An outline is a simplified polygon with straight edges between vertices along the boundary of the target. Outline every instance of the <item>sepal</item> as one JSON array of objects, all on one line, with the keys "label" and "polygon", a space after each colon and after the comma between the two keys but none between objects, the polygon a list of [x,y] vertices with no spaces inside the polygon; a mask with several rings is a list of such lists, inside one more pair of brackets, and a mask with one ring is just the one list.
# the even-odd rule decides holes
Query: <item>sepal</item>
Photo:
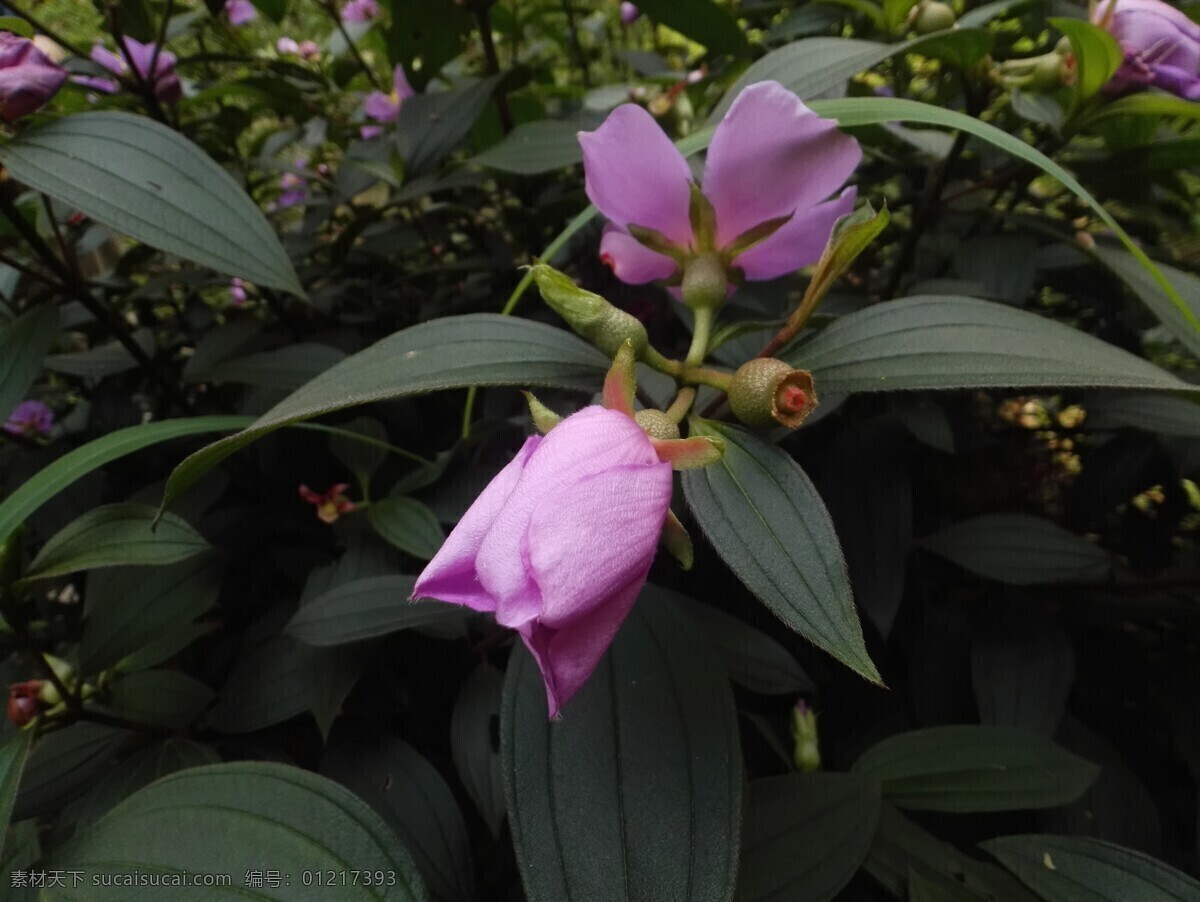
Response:
[{"label": "sepal", "polygon": [[694,550],[692,541],[687,531],[674,513],[668,509],[661,537],[661,543],[677,561],[683,570],[690,570],[694,562]]},{"label": "sepal", "polygon": [[623,413],[632,418],[635,414],[633,405],[636,388],[636,372],[635,368],[636,354],[632,342],[626,341],[619,348],[604,382],[602,403],[605,408]]},{"label": "sepal", "polygon": [[712,465],[720,460],[724,454],[725,448],[724,440],[716,436],[696,436],[685,439],[669,440],[651,439],[651,443],[660,460],[671,464],[674,470],[697,469]]},{"label": "sepal", "polygon": [[531,417],[538,432],[544,435],[560,422],[563,418],[540,402],[531,391],[523,391],[528,405]]}]

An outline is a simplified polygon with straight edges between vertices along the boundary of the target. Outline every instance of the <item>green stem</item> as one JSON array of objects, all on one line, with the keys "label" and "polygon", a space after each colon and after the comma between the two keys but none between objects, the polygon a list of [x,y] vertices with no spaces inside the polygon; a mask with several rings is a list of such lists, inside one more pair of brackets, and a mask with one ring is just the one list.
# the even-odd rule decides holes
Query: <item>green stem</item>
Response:
[{"label": "green stem", "polygon": [[685,359],[685,367],[694,367],[699,365],[706,357],[715,318],[715,312],[712,307],[702,306],[695,309],[695,321],[692,341]]},{"label": "green stem", "polygon": [[683,370],[680,377],[682,381],[688,384],[705,385],[715,388],[723,392],[727,391],[732,381],[732,375],[721,371],[702,367],[688,367]]},{"label": "green stem", "polygon": [[641,361],[658,371],[676,378],[683,370],[683,364],[676,360],[668,358],[648,344],[642,353]]},{"label": "green stem", "polygon": [[684,387],[664,412],[670,419],[677,424],[681,423],[691,408],[695,400],[697,392],[693,387]]}]

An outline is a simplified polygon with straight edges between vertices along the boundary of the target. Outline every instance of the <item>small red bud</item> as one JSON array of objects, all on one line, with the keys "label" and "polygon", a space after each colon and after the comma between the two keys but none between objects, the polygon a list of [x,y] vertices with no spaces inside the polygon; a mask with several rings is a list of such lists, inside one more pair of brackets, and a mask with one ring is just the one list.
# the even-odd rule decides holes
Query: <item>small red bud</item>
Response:
[{"label": "small red bud", "polygon": [[8,719],[17,727],[23,727],[33,720],[39,713],[38,697],[42,684],[38,679],[10,685],[7,712]]}]

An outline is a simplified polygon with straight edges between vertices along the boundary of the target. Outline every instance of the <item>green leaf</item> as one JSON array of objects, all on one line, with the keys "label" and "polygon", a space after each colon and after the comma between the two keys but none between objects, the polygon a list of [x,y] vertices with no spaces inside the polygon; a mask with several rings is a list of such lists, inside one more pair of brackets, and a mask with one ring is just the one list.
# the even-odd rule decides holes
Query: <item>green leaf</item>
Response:
[{"label": "green leaf", "polygon": [[223,273],[304,296],[291,262],[266,218],[240,185],[196,145],[176,131],[145,116],[113,111],[81,112],[23,132],[0,149],[0,159],[14,178],[137,240]]},{"label": "green leaf", "polygon": [[[53,371],[90,379],[100,379],[135,369],[139,366],[138,362],[124,345],[116,340],[79,352],[47,356],[44,364],[46,369]],[[138,329],[130,337],[149,357],[153,357],[155,346],[154,333],[149,329]]]},{"label": "green leaf", "polygon": [[[392,11],[390,27],[387,32],[387,43],[390,62],[403,64],[414,87],[420,90],[430,81],[437,78],[444,65],[458,56],[467,34],[472,30],[473,18],[467,11],[456,4],[447,4],[442,0],[384,0],[384,6]],[[421,58],[420,69],[413,66],[415,58]]]},{"label": "green leaf", "polygon": [[416,578],[409,576],[392,575],[358,579],[337,585],[301,607],[285,628],[287,634],[309,645],[321,647],[339,645],[385,635],[404,629],[463,618],[462,607],[431,601],[408,601]]},{"label": "green leaf", "polygon": [[611,362],[604,355],[567,331],[546,325],[499,315],[478,314],[441,318],[403,330],[342,361],[282,401],[244,431],[193,454],[173,471],[164,496],[164,508],[220,461],[264,435],[283,426],[353,406],[433,391],[479,385],[541,386],[597,390]]},{"label": "green leaf", "polygon": [[399,153],[405,164],[406,177],[410,178],[430,171],[454,150],[475,124],[499,82],[500,76],[494,75],[454,90],[419,94],[409,98],[401,105],[397,126]]},{"label": "green leaf", "polygon": [[193,642],[217,629],[220,624],[216,622],[192,622],[171,628],[125,656],[116,663],[115,668],[118,672],[129,673],[149,668],[168,660],[181,652]]},{"label": "green leaf", "polygon": [[4,16],[0,18],[0,30],[7,31],[22,37],[31,39],[35,36],[35,32],[32,26],[26,20],[13,16]]},{"label": "green leaf", "polygon": [[509,661],[501,723],[501,745],[512,835],[524,889],[529,902],[612,898],[615,886],[625,900],[726,900],[732,896],[737,868],[743,781],[736,717],[729,686],[695,626],[666,599],[643,599],[634,608],[594,674],[555,721],[548,721],[545,690],[534,659],[520,647]]},{"label": "green leaf", "polygon": [[909,297],[878,304],[839,318],[810,341],[790,348],[780,358],[812,372],[818,390],[825,393],[1007,387],[1109,387],[1163,390],[1192,390],[1189,385],[1153,364],[1069,326],[1001,304],[970,298],[934,295]]},{"label": "green leaf", "polygon": [[301,342],[278,349],[225,360],[214,365],[203,374],[203,381],[238,383],[293,391],[343,360],[347,355],[339,349],[313,342]]},{"label": "green leaf", "polygon": [[822,902],[835,898],[857,872],[871,848],[880,816],[881,802],[879,784],[853,774],[833,773],[794,774],[751,781],[742,839],[743,850],[736,899],[740,902],[790,902],[801,898],[808,902]]},{"label": "green leaf", "polygon": [[953,725],[917,730],[893,736],[868,749],[853,765],[853,772],[879,779],[885,799],[901,808],[958,812],[1006,811],[1047,808],[1069,803],[1080,797],[1099,775],[1099,767],[1064,750],[1043,735],[1030,731],[997,726]]},{"label": "green leaf", "polygon": [[289,4],[289,0],[252,0],[253,5],[268,18],[277,23],[282,22],[287,13]]},{"label": "green leaf", "polygon": [[22,730],[10,738],[0,749],[0,854],[4,852],[5,840],[22,775],[33,738],[33,730]]},{"label": "green leaf", "polygon": [[436,769],[410,745],[398,739],[339,732],[331,742],[322,763],[322,774],[342,784],[377,811],[410,852],[432,897],[449,902],[471,902],[475,897],[473,890],[471,850],[465,823],[452,792]]},{"label": "green leaf", "polygon": [[[1118,248],[1098,245],[1089,252],[1097,260],[1122,280],[1129,288],[1151,311],[1168,331],[1196,357],[1200,357],[1200,333],[1180,311],[1148,271],[1131,255]],[[1194,316],[1200,316],[1200,277],[1162,263],[1155,263]]]},{"label": "green leaf", "polygon": [[1014,835],[985,841],[979,845],[995,857],[1046,902],[1130,902],[1134,900],[1194,900],[1200,897],[1200,883],[1191,877],[1145,854],[1100,840],[1082,837],[1045,835]]},{"label": "green leaf", "polygon": [[722,461],[709,467],[681,473],[687,504],[713,547],[743,583],[785,624],[872,682],[882,681],[866,650],[849,583],[845,562],[830,517],[810,480],[795,461],[782,450],[745,430],[709,421],[692,420],[692,434],[720,436],[727,445]]},{"label": "green leaf", "polygon": [[15,319],[0,325],[0,418],[6,419],[22,400],[41,372],[44,359],[57,338],[59,327],[59,319],[57,305],[44,303]]},{"label": "green leaf", "polygon": [[569,121],[544,119],[520,124],[502,140],[475,157],[470,162],[497,170],[523,175],[532,175],[572,166],[582,161],[582,150],[578,141],[579,123]]},{"label": "green leaf", "polygon": [[[1049,618],[1031,616],[1031,611],[1016,609],[1010,623],[1001,622],[984,629],[977,629],[971,643],[971,673],[976,703],[982,723],[1023,728],[1053,737],[1059,727],[1073,683],[1075,668],[1073,646],[1064,632]],[[1002,603],[1007,611],[1016,599],[1004,598]]]},{"label": "green leaf", "polygon": [[329,444],[331,453],[354,474],[364,490],[369,487],[373,474],[388,457],[386,428],[377,420],[367,417],[359,417],[342,426],[342,431],[330,436]]},{"label": "green leaf", "polygon": [[177,563],[208,550],[211,546],[182,519],[173,515],[164,516],[152,530],[156,512],[151,506],[125,503],[102,506],[79,517],[48,540],[31,564],[25,576],[26,580],[41,579],[96,568],[123,565],[164,565]]},{"label": "green leaf", "polygon": [[1161,434],[1200,438],[1200,405],[1190,398],[1158,393],[1122,392],[1106,394],[1089,399],[1086,403],[1087,417],[1086,423],[1089,430],[1113,429],[1131,427]]},{"label": "green leaf", "polygon": [[233,431],[251,425],[253,418],[238,416],[211,416],[169,420],[120,429],[73,450],[52,462],[24,483],[0,503],[0,542],[4,541],[40,506],[83,477],[110,462],[154,444],[181,437],[210,432]]},{"label": "green leaf", "polygon": [[1110,79],[1120,65],[1123,58],[1123,52],[1114,37],[1105,30],[1084,20],[1060,17],[1051,17],[1046,21],[1065,35],[1070,40],[1076,63],[1074,87],[1074,102],[1076,106],[1096,95]]},{"label": "green leaf", "polygon": [[993,2],[986,3],[967,11],[962,15],[958,17],[957,24],[960,28],[973,28],[985,25],[994,18],[1028,4],[1031,0],[993,0]]},{"label": "green leaf", "polygon": [[145,670],[123,675],[114,681],[111,704],[119,713],[139,722],[162,726],[172,729],[182,729],[196,719],[216,696],[211,688],[186,674],[170,670]]},{"label": "green leaf", "polygon": [[[383,883],[337,886],[338,900],[424,900],[427,895],[411,858],[380,817],[352,793],[331,781],[295,767],[272,763],[238,762],[189,769],[171,774],[134,793],[53,856],[54,868],[96,874],[136,871],[174,876],[196,871],[200,859],[206,872],[231,875],[234,882],[219,895],[243,895],[247,871],[277,870],[291,876],[286,887],[255,887],[255,899],[293,901],[330,899],[329,886],[306,885],[301,875],[327,871],[383,872]],[[161,888],[113,887],[89,890],[88,899],[128,901],[162,899]],[[179,831],[179,823],[188,823],[189,830]]]},{"label": "green leaf", "polygon": [[1145,92],[1132,94],[1104,104],[1086,119],[1088,124],[1111,118],[1126,116],[1145,116],[1152,117],[1156,120],[1178,118],[1185,120],[1200,120],[1200,107],[1193,101],[1159,92]]},{"label": "green leaf", "polygon": [[372,503],[368,509],[368,519],[378,534],[390,544],[404,552],[420,559],[429,560],[435,555],[445,539],[445,535],[437,519],[427,506],[413,498],[402,496],[393,496]]},{"label": "green leaf", "polygon": [[290,637],[276,636],[247,651],[238,659],[219,691],[216,705],[208,711],[207,721],[221,732],[235,734],[252,732],[290,719],[309,709],[309,693],[302,674],[298,646]]},{"label": "green leaf", "polygon": [[177,564],[148,571],[141,568],[115,568],[98,571],[89,575],[85,595],[87,613],[79,650],[80,667],[87,673],[99,672],[188,626],[212,607],[218,596],[223,568],[213,556],[202,555]]},{"label": "green leaf", "polygon": [[679,32],[715,53],[741,54],[747,52],[748,46],[743,30],[732,13],[711,0],[642,0],[637,8],[648,17]]},{"label": "green leaf", "polygon": [[732,680],[752,691],[766,695],[792,695],[815,691],[815,686],[794,657],[768,635],[715,607],[700,603],[690,603],[683,607],[686,613],[699,624],[713,647],[724,660],[725,668]]},{"label": "green leaf", "polygon": [[84,788],[109,767],[112,759],[135,735],[129,731],[95,723],[81,722],[43,736],[33,748],[26,762],[12,816],[14,821],[51,814],[57,815],[66,803],[80,795]]},{"label": "green leaf", "polygon": [[964,27],[960,25],[956,28],[928,36],[928,40],[924,41],[917,50],[921,55],[941,61],[951,66],[964,70],[974,69],[991,51],[994,41],[994,34],[987,29]]},{"label": "green leaf", "polygon": [[1108,554],[1096,544],[1044,518],[1021,513],[998,513],[977,516],[956,524],[921,540],[919,544],[971,572],[1010,585],[1033,585],[1073,580],[1094,580],[1103,578],[1111,566]]},{"label": "green leaf", "polygon": [[493,723],[499,723],[504,685],[504,675],[484,659],[468,676],[459,692],[451,717],[450,739],[451,751],[455,766],[463,785],[493,837],[498,839],[506,816],[506,808],[503,771],[499,745],[493,741]]}]

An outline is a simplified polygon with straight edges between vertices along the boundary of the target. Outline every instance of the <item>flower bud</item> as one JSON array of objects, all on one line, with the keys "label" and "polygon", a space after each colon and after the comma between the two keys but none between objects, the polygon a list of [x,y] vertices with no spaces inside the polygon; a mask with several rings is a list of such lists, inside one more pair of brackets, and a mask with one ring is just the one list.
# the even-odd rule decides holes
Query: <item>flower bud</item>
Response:
[{"label": "flower bud", "polygon": [[41,681],[34,680],[10,685],[7,712],[8,719],[17,727],[23,727],[33,720],[39,712],[39,706],[38,695],[42,685]]},{"label": "flower bud", "polygon": [[615,356],[626,341],[632,343],[635,356],[640,356],[649,342],[645,327],[636,317],[615,307],[602,297],[579,287],[566,275],[545,264],[534,264],[531,271],[544,299],[576,332],[609,356]]},{"label": "flower bud", "polygon": [[646,409],[635,412],[634,419],[650,438],[665,441],[680,439],[680,431],[678,426],[665,412],[655,409]]},{"label": "flower bud", "polygon": [[774,422],[793,428],[799,426],[816,407],[817,399],[810,372],[794,369],[784,361],[772,358],[755,358],[742,365],[734,374],[728,393],[731,407],[738,419],[749,425],[764,425]]},{"label": "flower bud", "polygon": [[814,772],[820,768],[821,762],[816,714],[806,704],[803,700],[798,700],[792,712],[793,762],[800,772]]},{"label": "flower bud", "polygon": [[714,309],[724,303],[728,295],[728,274],[718,255],[714,253],[706,253],[691,258],[684,267],[681,291],[683,301],[692,309],[707,308]]},{"label": "flower bud", "polygon": [[38,48],[33,41],[6,32],[0,34],[0,118],[10,123],[37,110],[55,95],[68,78],[67,72]]},{"label": "flower bud", "polygon": [[943,30],[953,27],[956,22],[956,16],[951,6],[938,0],[923,0],[915,6],[910,14],[908,22],[909,26],[920,35],[924,35]]}]

